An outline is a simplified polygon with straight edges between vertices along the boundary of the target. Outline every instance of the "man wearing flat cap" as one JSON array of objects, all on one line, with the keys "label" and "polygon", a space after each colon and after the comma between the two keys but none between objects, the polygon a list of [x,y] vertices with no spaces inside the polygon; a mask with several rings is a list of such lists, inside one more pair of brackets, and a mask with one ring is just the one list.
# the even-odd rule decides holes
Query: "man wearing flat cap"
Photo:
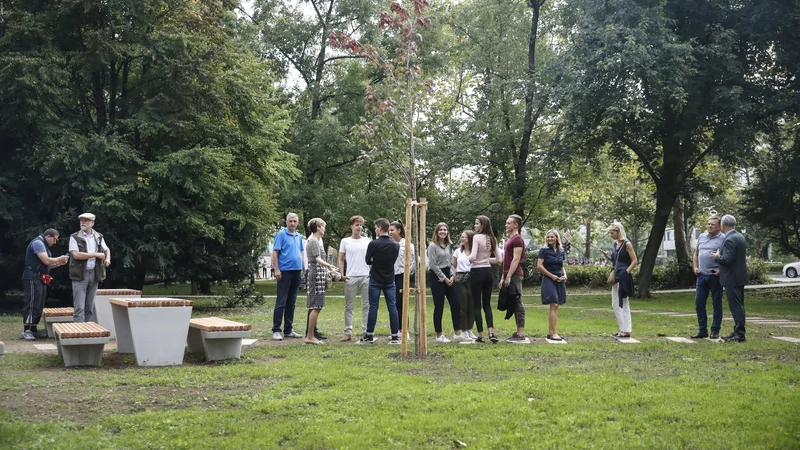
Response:
[{"label": "man wearing flat cap", "polygon": [[95,214],[85,213],[79,216],[80,224],[80,230],[70,235],[69,248],[69,274],[72,281],[74,314],[74,322],[87,322],[94,321],[92,310],[95,296],[100,281],[104,280],[106,274],[105,269],[111,264],[111,255],[102,235],[93,229]]}]

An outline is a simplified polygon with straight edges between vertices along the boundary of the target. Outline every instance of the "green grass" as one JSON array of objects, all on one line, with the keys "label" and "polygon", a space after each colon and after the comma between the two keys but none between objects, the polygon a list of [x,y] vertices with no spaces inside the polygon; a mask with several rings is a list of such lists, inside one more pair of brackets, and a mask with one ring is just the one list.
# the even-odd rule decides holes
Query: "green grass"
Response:
[{"label": "green grass", "polygon": [[[367,347],[333,341],[317,348],[294,341],[275,344],[268,340],[272,311],[265,307],[246,310],[198,309],[194,316],[217,315],[254,324],[254,336],[263,340],[244,350],[242,360],[209,364],[192,355],[181,368],[139,368],[131,355],[107,353],[101,368],[64,369],[56,356],[42,352],[7,354],[0,362],[0,448],[236,448],[457,448],[461,441],[470,448],[708,448],[718,444],[726,448],[798,448],[800,444],[800,345],[770,339],[772,335],[800,337],[800,330],[749,324],[746,344],[720,344],[704,341],[694,344],[670,343],[658,335],[687,336],[696,330],[696,318],[633,313],[634,335],[643,343],[623,346],[607,336],[617,330],[608,295],[570,297],[559,313],[559,332],[568,337],[568,345],[546,345],[541,338],[546,330],[546,311],[535,297],[527,297],[527,333],[536,338],[534,345],[429,345],[429,357],[402,359],[398,348],[381,343]],[[785,289],[758,294],[746,292],[746,305],[750,316],[800,319],[797,291]],[[694,307],[692,294],[672,294],[633,302],[634,309],[691,313]],[[342,299],[330,299],[321,316],[321,328],[336,338],[342,324]],[[0,340],[13,341],[19,332],[17,314],[0,316]],[[504,321],[496,311],[495,320],[499,335],[508,336],[514,329],[513,320]],[[387,315],[381,307],[377,332],[384,337],[388,334]],[[298,323],[304,327],[304,308],[299,308]],[[725,321],[723,332],[729,332],[733,322]]]}]

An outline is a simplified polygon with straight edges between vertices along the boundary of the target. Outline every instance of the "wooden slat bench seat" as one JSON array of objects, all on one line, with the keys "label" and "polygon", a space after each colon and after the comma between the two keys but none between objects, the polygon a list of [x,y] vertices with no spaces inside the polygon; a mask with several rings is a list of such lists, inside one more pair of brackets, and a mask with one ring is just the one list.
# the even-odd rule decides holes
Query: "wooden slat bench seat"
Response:
[{"label": "wooden slat bench seat", "polygon": [[99,365],[101,361],[104,347],[110,338],[110,331],[94,322],[87,322],[83,323],[56,323],[52,325],[56,337],[59,354],[63,359],[66,367],[85,365]]},{"label": "wooden slat bench seat", "polygon": [[214,332],[221,331],[247,331],[252,330],[252,325],[215,317],[211,317],[207,318],[190,319],[190,327],[197,328],[201,330]]},{"label": "wooden slat bench seat", "polygon": [[176,299],[172,298],[158,298],[136,299],[115,298],[111,298],[109,303],[129,308],[140,307],[189,307],[193,306],[193,301],[189,300]]},{"label": "wooden slat bench seat", "polygon": [[229,359],[240,359],[242,339],[251,335],[252,325],[215,317],[203,318],[191,319],[187,341],[189,353],[196,353],[205,352],[206,359],[210,361]]},{"label": "wooden slat bench seat", "polygon": [[49,338],[56,338],[53,329],[53,324],[58,323],[73,322],[74,307],[63,307],[59,308],[43,308],[43,315],[46,329]]},{"label": "wooden slat bench seat", "polygon": [[95,292],[97,296],[142,296],[142,290],[127,289],[99,289]]}]

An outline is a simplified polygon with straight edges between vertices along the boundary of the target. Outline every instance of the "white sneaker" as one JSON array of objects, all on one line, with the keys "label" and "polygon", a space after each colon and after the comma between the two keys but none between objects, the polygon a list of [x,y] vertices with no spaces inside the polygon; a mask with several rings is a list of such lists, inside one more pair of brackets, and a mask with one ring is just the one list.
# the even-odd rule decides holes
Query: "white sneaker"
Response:
[{"label": "white sneaker", "polygon": [[467,333],[463,332],[462,333],[458,335],[454,335],[452,340],[455,342],[463,342],[468,340],[472,340],[465,334]]},{"label": "white sneaker", "polygon": [[450,340],[445,337],[446,336],[442,334],[442,335],[436,338],[435,342],[438,343],[447,343],[451,342]]},{"label": "white sneaker", "polygon": [[478,338],[477,337],[473,332],[471,329],[465,332],[469,338],[474,340]]},{"label": "white sneaker", "polygon": [[283,338],[280,332],[273,332],[272,339],[278,341],[282,341],[283,339]]},{"label": "white sneaker", "polygon": [[301,338],[303,337],[292,330],[290,333],[286,334],[286,337],[289,338]]}]

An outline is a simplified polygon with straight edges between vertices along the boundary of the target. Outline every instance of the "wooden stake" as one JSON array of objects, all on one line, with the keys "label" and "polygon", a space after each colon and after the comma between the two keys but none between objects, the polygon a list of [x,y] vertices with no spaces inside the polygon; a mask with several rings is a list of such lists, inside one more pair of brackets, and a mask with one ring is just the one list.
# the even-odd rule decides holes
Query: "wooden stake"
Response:
[{"label": "wooden stake", "polygon": [[427,355],[426,308],[427,303],[426,296],[426,219],[427,202],[425,198],[420,198],[419,203],[419,229],[418,233],[419,245],[418,253],[420,258],[420,266],[417,271],[419,282],[419,312],[418,316],[419,320],[419,354],[423,356]]},{"label": "wooden stake", "polygon": [[408,335],[408,319],[410,292],[410,256],[412,245],[412,238],[413,226],[410,227],[412,215],[412,199],[406,201],[406,218],[405,227],[407,231],[405,241],[403,289],[403,306],[400,314],[401,320],[401,356],[407,357]]}]

